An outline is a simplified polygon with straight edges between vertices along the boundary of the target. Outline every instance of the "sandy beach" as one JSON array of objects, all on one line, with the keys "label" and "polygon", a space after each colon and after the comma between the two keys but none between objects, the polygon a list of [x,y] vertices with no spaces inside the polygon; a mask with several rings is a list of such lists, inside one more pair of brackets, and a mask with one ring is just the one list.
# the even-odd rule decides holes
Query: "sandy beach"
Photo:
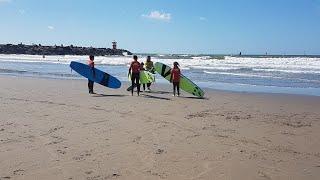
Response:
[{"label": "sandy beach", "polygon": [[206,99],[195,99],[185,93],[180,98],[171,96],[171,85],[154,84],[154,93],[143,93],[140,97],[132,96],[126,91],[127,85],[119,90],[111,90],[95,84],[96,95],[89,95],[87,91],[87,82],[82,80],[64,80],[0,76],[0,179],[53,179],[84,179],[89,180],[122,179],[174,179],[241,179],[245,180],[256,179],[271,179],[318,180],[320,176],[320,97],[277,94],[236,93],[221,91],[206,90]]}]

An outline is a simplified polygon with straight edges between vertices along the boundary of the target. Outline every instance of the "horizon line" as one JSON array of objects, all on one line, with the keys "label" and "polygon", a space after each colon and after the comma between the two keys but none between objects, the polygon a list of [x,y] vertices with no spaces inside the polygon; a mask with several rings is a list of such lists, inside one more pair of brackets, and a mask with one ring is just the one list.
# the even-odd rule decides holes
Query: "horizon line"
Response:
[{"label": "horizon line", "polygon": [[[200,55],[225,56],[238,56],[238,57],[242,56],[246,57],[244,56],[320,56],[320,54],[312,54],[314,53],[308,54],[307,53],[301,54],[297,54],[291,53],[289,54],[285,53],[281,54],[277,53],[271,54],[260,53],[262,54],[256,53],[251,53],[245,54],[247,53],[242,53],[241,55],[238,53],[193,53],[171,53],[151,52],[133,52],[127,49],[118,48],[116,49],[122,50],[126,50],[132,52],[132,54],[152,54],[157,55],[155,54],[168,55]],[[0,43],[0,45],[18,45],[23,44],[21,45],[40,46],[38,45],[45,46],[59,46],[63,45],[63,47],[72,46],[76,47],[95,48],[101,48],[112,49],[112,46],[111,48],[106,46],[99,46],[93,47],[95,46],[89,46],[77,45],[69,44],[67,45],[62,43],[59,45],[56,44],[52,45],[48,45],[51,43],[44,45],[41,43],[27,43],[25,44],[21,42],[19,43]],[[111,40],[110,45],[112,42]],[[238,51],[241,52],[243,51]]]}]

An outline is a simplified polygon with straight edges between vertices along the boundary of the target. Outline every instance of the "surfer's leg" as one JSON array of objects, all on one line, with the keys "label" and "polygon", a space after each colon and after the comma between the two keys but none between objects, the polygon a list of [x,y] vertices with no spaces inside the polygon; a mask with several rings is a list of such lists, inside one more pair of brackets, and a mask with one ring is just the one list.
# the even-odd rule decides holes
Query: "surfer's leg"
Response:
[{"label": "surfer's leg", "polygon": [[88,81],[88,85],[89,93],[93,93],[93,81],[89,80]]},{"label": "surfer's leg", "polygon": [[143,85],[143,91],[145,91],[145,84],[141,84]]},{"label": "surfer's leg", "polygon": [[132,73],[131,80],[131,84],[132,82],[131,88],[132,86],[131,93],[133,97],[134,86],[134,83],[135,79]]},{"label": "surfer's leg", "polygon": [[91,81],[90,84],[90,92],[93,93],[93,81]]},{"label": "surfer's leg", "polygon": [[180,89],[179,84],[181,83],[177,82],[176,86],[177,88],[177,93],[179,97],[180,95]]},{"label": "surfer's leg", "polygon": [[140,76],[138,72],[136,75],[137,92],[138,96],[140,93],[140,83],[139,82]]},{"label": "surfer's leg", "polygon": [[173,82],[173,93],[174,97],[175,95],[176,90],[175,92],[176,89],[176,84],[177,83]]},{"label": "surfer's leg", "polygon": [[90,84],[90,80],[88,80],[88,89],[89,93],[91,93]]},{"label": "surfer's leg", "polygon": [[93,91],[94,85],[94,81],[92,81],[92,84],[91,89],[92,93],[94,93],[94,89]]},{"label": "surfer's leg", "polygon": [[147,83],[147,89],[150,90],[151,83]]}]

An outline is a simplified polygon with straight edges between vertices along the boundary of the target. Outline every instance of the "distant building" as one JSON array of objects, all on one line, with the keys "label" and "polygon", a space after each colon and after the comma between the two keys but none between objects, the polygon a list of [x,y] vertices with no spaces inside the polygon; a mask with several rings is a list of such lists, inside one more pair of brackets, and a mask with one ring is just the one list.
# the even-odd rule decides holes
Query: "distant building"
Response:
[{"label": "distant building", "polygon": [[112,49],[115,50],[117,49],[117,43],[118,42],[114,41],[112,43]]}]

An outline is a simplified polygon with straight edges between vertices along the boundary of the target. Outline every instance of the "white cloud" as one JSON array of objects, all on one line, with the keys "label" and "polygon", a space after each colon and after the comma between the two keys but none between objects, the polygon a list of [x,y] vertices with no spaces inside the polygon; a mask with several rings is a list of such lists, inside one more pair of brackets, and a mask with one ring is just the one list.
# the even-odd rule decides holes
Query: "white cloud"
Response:
[{"label": "white cloud", "polygon": [[164,12],[162,13],[158,11],[151,11],[153,12],[149,12],[151,13],[147,15],[143,14],[142,17],[150,19],[158,20],[163,21],[170,21],[171,19],[171,14],[169,13],[164,13]]},{"label": "white cloud", "polygon": [[25,10],[21,9],[19,11],[20,14],[25,14]]},{"label": "white cloud", "polygon": [[208,19],[204,17],[199,17],[199,20],[202,21],[206,21]]},{"label": "white cloud", "polygon": [[52,26],[48,26],[46,27],[50,30],[54,30],[55,28]]}]

